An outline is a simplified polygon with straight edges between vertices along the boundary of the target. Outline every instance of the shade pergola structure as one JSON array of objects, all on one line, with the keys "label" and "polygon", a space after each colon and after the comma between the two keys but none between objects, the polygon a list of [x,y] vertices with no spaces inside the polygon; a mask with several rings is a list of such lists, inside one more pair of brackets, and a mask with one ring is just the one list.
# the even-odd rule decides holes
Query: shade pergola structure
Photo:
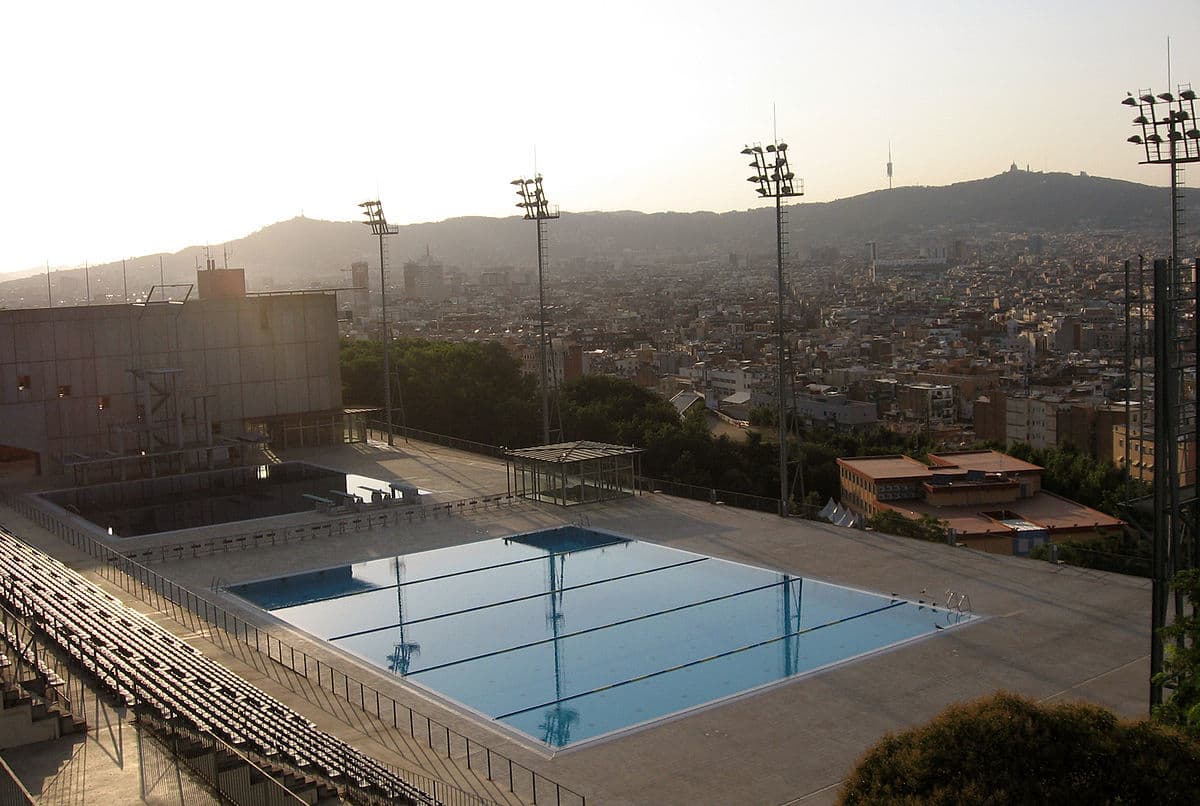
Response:
[{"label": "shade pergola structure", "polygon": [[532,500],[566,506],[605,501],[637,494],[636,479],[640,474],[640,463],[644,449],[589,441],[577,441],[505,451],[508,494]]},{"label": "shade pergola structure", "polygon": [[246,425],[249,432],[266,436],[272,448],[279,449],[299,448],[346,443],[367,442],[366,417],[381,410],[376,407],[341,407],[331,409],[253,418],[248,419]]}]

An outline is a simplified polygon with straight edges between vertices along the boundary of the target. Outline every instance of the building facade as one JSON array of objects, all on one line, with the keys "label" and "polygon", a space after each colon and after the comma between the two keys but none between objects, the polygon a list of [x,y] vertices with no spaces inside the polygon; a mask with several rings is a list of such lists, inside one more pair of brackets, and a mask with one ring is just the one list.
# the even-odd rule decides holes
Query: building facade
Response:
[{"label": "building facade", "polygon": [[337,335],[336,296],[310,293],[252,297],[233,295],[187,301],[0,311],[0,444],[35,452],[40,471],[53,473],[87,462],[121,463],[130,457],[178,454],[199,446],[203,465],[218,461],[239,444],[281,437],[271,429],[283,421],[290,423],[294,441],[307,438],[309,443],[342,441],[338,416],[343,411]]}]

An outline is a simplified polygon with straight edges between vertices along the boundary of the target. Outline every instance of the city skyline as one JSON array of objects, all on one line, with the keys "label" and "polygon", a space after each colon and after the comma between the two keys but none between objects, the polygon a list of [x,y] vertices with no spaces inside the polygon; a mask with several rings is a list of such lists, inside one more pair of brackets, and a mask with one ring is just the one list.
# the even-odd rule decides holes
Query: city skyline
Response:
[{"label": "city skyline", "polygon": [[[911,7],[868,2],[849,10],[768,1],[734,12],[717,3],[608,4],[603,15],[562,7],[507,9],[465,3],[450,9],[370,7],[350,12],[310,6],[207,7],[203,17],[153,6],[22,8],[9,12],[13,41],[0,57],[6,75],[23,77],[5,88],[8,121],[0,274],[50,265],[72,266],[231,240],[294,215],[352,221],[363,198],[382,198],[391,222],[403,224],[468,215],[516,216],[509,179],[539,170],[551,201],[566,210],[724,211],[758,207],[740,149],[747,142],[785,139],[810,201],[828,201],[884,188],[890,140],[897,186],[946,184],[998,174],[1012,163],[1041,170],[1089,173],[1163,186],[1167,171],[1138,165],[1138,150],[1126,143],[1131,115],[1119,103],[1126,90],[1167,90],[1166,34],[1198,30],[1200,6],[1163,0],[1138,14],[1153,24],[1134,37],[1129,10],[1114,3],[1067,3],[1051,10],[1025,2],[965,10],[948,2]],[[1195,42],[1176,34],[1172,54],[1173,82],[1200,81]]]}]

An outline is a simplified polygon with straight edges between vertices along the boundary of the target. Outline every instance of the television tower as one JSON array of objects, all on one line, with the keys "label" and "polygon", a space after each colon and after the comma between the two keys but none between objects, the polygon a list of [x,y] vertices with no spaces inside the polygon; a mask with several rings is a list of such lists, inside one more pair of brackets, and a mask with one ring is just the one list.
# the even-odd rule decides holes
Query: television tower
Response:
[{"label": "television tower", "polygon": [[888,181],[889,190],[891,190],[893,185],[893,165],[890,140],[889,139],[888,148],[888,160],[886,164],[886,170]]}]

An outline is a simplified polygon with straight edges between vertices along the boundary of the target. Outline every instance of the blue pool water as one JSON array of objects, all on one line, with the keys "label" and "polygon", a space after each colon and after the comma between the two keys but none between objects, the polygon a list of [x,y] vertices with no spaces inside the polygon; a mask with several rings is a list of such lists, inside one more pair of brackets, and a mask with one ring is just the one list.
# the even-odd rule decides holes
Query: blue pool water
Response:
[{"label": "blue pool water", "polygon": [[943,610],[577,527],[560,528],[235,586],[230,589],[287,622],[555,748],[666,716],[965,622]]}]

